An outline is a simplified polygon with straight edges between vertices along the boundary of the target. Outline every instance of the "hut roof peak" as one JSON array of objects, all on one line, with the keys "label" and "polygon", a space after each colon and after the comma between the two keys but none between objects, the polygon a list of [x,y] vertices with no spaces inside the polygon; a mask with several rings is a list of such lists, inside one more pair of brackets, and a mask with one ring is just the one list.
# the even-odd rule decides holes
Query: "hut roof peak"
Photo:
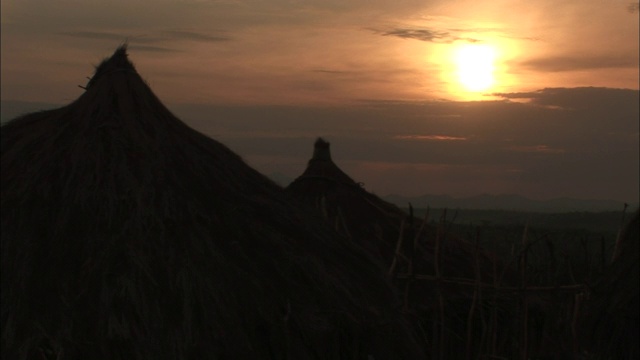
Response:
[{"label": "hut roof peak", "polygon": [[316,141],[314,145],[314,151],[313,156],[311,160],[315,160],[332,161],[331,157],[330,148],[330,143],[319,137]]},{"label": "hut roof peak", "polygon": [[[127,54],[127,44],[125,43],[116,49],[110,57],[106,58],[96,67],[95,72],[87,84],[85,93],[74,102],[74,108],[82,114],[92,114],[88,116],[82,116],[75,118],[79,123],[83,123],[97,131],[101,126],[138,127],[138,130],[124,131],[119,131],[117,136],[122,136],[134,134],[147,136],[152,134],[149,130],[157,131],[157,127],[173,126],[182,122],[172,114],[156,96],[146,82],[137,71]],[[185,124],[177,125],[184,128]]]},{"label": "hut roof peak", "polygon": [[330,143],[319,137],[314,144],[314,152],[312,157],[309,161],[306,169],[300,178],[317,178],[319,177],[336,181],[346,184],[353,185],[357,183],[340,169],[332,160],[330,150]]},{"label": "hut roof peak", "polygon": [[127,49],[127,44],[125,43],[116,49],[116,51],[109,57],[103,60],[101,64],[97,66],[94,74],[89,81],[87,87],[88,88],[92,86],[104,75],[115,72],[126,72],[137,73],[133,64],[128,58]]}]

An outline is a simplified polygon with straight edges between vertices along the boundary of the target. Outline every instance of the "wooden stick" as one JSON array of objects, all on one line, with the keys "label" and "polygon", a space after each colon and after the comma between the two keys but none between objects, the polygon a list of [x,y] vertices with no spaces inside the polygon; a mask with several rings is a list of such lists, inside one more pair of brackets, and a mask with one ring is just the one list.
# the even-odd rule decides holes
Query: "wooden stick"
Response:
[{"label": "wooden stick", "polygon": [[605,235],[601,236],[601,242],[600,240],[601,246],[601,273],[603,273],[605,269],[606,265],[606,261],[605,244],[605,240],[604,236]]},{"label": "wooden stick", "polygon": [[400,226],[400,230],[399,237],[397,243],[393,260],[388,272],[388,277],[392,277],[395,270],[397,264],[397,260],[400,255],[400,251],[402,244],[403,239],[404,223],[404,218],[401,222]]},{"label": "wooden stick", "polygon": [[[491,311],[490,330],[491,328],[490,337],[490,357],[496,357],[497,348],[497,299],[498,279],[497,262],[497,258],[494,257],[492,260],[493,274],[493,289],[494,291],[492,295]],[[497,254],[498,241],[495,238],[493,242],[494,248],[494,254]],[[477,286],[481,286],[478,283]]]},{"label": "wooden stick", "polygon": [[[475,312],[476,304],[480,295],[479,293],[481,288],[479,285],[480,281],[481,283],[479,265],[478,261],[479,245],[479,230],[477,230],[475,242],[474,259],[474,271],[476,280],[471,304],[468,316],[467,323],[466,355],[466,359],[469,360],[472,358],[472,353],[471,349],[472,343],[472,339],[473,317]],[[480,345],[482,343],[482,337],[484,337],[484,332],[481,337]]]},{"label": "wooden stick", "polygon": [[485,314],[483,305],[483,294],[482,289],[479,285],[482,281],[482,275],[480,267],[480,229],[479,226],[476,230],[476,242],[475,263],[475,267],[477,276],[476,287],[478,294],[479,311],[481,324],[481,336],[479,345],[480,349],[485,343],[487,336],[487,326]]},{"label": "wooden stick", "polygon": [[581,293],[579,294],[575,294],[574,299],[574,306],[571,323],[571,331],[572,337],[573,353],[577,355],[579,347],[578,341],[577,330],[576,332],[577,323],[580,313],[580,309],[582,305],[585,293]]},{"label": "wooden stick", "polygon": [[[408,310],[409,297],[410,289],[414,280],[413,278],[414,270],[414,264],[416,257],[416,253],[418,248],[418,244],[419,238],[425,226],[428,221],[430,209],[428,206],[427,208],[424,220],[420,226],[419,230],[414,234],[413,241],[412,252],[409,263],[408,272],[410,279],[406,282],[404,292],[404,305],[405,311]],[[414,219],[413,218],[413,209],[410,203],[410,219]],[[413,228],[413,221],[411,220],[411,228]]]},{"label": "wooden stick", "polygon": [[440,321],[438,344],[437,349],[439,350],[437,356],[438,359],[442,359],[444,354],[444,336],[446,328],[445,326],[444,305],[444,298],[441,290],[440,279],[441,281],[439,264],[440,256],[440,238],[442,234],[446,217],[447,208],[445,208],[436,234],[434,254],[434,262],[436,285],[436,290],[438,302],[438,317]]},{"label": "wooden stick", "polygon": [[[528,304],[527,297],[523,292],[521,295],[521,314],[522,318],[521,327],[521,345],[520,347],[522,360],[528,360]],[[523,290],[527,288],[526,267],[527,263],[527,252],[521,252],[520,267],[521,287]],[[521,243],[523,248],[527,248],[528,221],[525,226]]]},{"label": "wooden stick", "polygon": [[619,255],[623,232],[624,231],[625,217],[626,210],[629,204],[625,203],[624,202],[624,206],[621,219],[620,227],[619,227],[613,251],[611,262],[613,262],[617,259]]}]

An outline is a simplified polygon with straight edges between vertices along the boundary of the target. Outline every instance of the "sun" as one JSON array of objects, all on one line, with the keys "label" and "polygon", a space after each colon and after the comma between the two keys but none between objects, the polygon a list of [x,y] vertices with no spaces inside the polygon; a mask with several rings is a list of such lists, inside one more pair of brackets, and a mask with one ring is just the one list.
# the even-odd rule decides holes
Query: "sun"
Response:
[{"label": "sun", "polygon": [[466,44],[461,46],[454,52],[454,59],[459,83],[467,90],[474,92],[478,92],[486,90],[492,87],[495,83],[494,74],[496,54],[495,48],[489,45],[483,44]]}]

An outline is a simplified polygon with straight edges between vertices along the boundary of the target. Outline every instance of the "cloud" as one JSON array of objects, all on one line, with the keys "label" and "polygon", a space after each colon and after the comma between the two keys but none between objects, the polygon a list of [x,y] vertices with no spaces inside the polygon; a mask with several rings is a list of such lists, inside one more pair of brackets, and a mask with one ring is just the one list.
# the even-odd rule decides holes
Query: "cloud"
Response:
[{"label": "cloud", "polygon": [[78,38],[97,40],[101,40],[116,41],[120,43],[130,43],[129,48],[133,50],[141,51],[145,52],[166,53],[180,52],[180,50],[175,49],[163,46],[149,45],[164,42],[168,39],[161,37],[139,36],[133,36],[121,34],[113,32],[93,31],[67,31],[59,33],[61,35]]},{"label": "cloud", "polygon": [[640,91],[631,89],[619,89],[596,87],[579,87],[577,88],[547,88],[531,92],[495,93],[492,95],[508,99],[527,99],[531,105],[536,105],[562,109],[589,111],[600,109],[611,114],[623,113],[627,113],[631,115],[635,114],[636,118],[639,111],[637,105],[640,100]]},{"label": "cloud", "polygon": [[139,51],[147,52],[168,53],[172,53],[181,52],[181,50],[163,47],[150,45],[132,44],[134,45],[129,45],[128,48]]},{"label": "cloud", "polygon": [[565,153],[565,150],[560,148],[553,148],[546,145],[534,145],[532,146],[515,146],[507,147],[506,150],[529,153],[557,154]]},{"label": "cloud", "polygon": [[218,35],[211,35],[203,33],[191,31],[177,30],[172,30],[170,31],[164,31],[163,34],[167,35],[170,39],[179,40],[188,40],[204,42],[216,42],[227,41],[231,40],[231,37]]},{"label": "cloud", "polygon": [[516,28],[481,26],[473,26],[477,24],[467,22],[459,23],[463,20],[444,16],[433,16],[423,18],[429,25],[428,27],[408,25],[394,26],[390,28],[383,29],[377,28],[368,28],[372,31],[383,36],[394,36],[406,39],[413,39],[427,42],[442,43],[450,43],[458,41],[462,42],[475,43],[483,42],[487,39],[493,39],[497,37],[529,41],[540,41],[539,37],[527,35],[526,37],[519,33]]},{"label": "cloud", "polygon": [[183,52],[183,50],[177,49],[170,46],[165,46],[165,44],[174,44],[187,41],[214,43],[222,42],[231,40],[229,36],[213,35],[207,33],[183,30],[174,30],[156,31],[149,34],[137,34],[109,31],[74,30],[57,33],[60,35],[77,38],[95,40],[102,40],[121,43],[128,42],[130,50],[135,50],[143,52],[160,53],[172,53]]},{"label": "cloud", "polygon": [[397,135],[392,137],[393,139],[402,140],[419,140],[421,141],[426,140],[430,141],[434,140],[439,141],[463,141],[469,139],[466,137],[455,136],[441,135]]},{"label": "cloud", "polygon": [[320,73],[333,74],[345,74],[350,72],[337,70],[321,69],[313,69],[312,72]]},{"label": "cloud", "polygon": [[470,27],[466,28],[452,28],[446,29],[450,32],[459,33],[468,33],[489,34],[495,36],[512,39],[521,40],[534,41],[538,41],[542,40],[539,37],[525,36],[514,34],[513,30],[507,30],[503,28],[493,27]]},{"label": "cloud", "polygon": [[638,59],[637,54],[629,55],[621,55],[581,56],[562,56],[546,58],[539,58],[526,61],[519,63],[519,65],[538,71],[549,72],[559,72],[601,69],[622,68],[638,68]]},{"label": "cloud", "polygon": [[383,36],[393,36],[408,39],[414,39],[427,42],[450,43],[457,41],[463,41],[471,43],[480,42],[480,40],[473,38],[457,36],[448,31],[443,31],[421,28],[396,28],[390,30],[382,31],[373,29],[373,31],[382,35]]},{"label": "cloud", "polygon": [[181,30],[172,30],[158,31],[151,35],[146,34],[142,35],[126,34],[104,31],[88,31],[80,30],[78,31],[67,31],[58,33],[61,35],[80,38],[104,40],[112,40],[127,41],[141,43],[154,43],[185,40],[203,42],[220,42],[232,40],[230,36],[214,35],[200,32]]},{"label": "cloud", "polygon": [[92,39],[107,40],[115,40],[122,41],[126,40],[128,36],[109,32],[91,31],[65,31],[58,34],[73,37]]}]

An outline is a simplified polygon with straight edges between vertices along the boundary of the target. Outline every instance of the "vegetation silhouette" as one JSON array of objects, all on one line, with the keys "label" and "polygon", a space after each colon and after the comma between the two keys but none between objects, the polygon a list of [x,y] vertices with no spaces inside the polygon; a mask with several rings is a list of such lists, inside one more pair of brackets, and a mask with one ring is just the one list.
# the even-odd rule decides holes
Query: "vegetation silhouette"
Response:
[{"label": "vegetation silhouette", "polygon": [[580,327],[583,343],[596,359],[636,359],[640,357],[640,346],[638,342],[640,334],[640,209],[638,209],[626,226],[621,236],[620,247],[617,256],[592,287],[586,305]]}]

